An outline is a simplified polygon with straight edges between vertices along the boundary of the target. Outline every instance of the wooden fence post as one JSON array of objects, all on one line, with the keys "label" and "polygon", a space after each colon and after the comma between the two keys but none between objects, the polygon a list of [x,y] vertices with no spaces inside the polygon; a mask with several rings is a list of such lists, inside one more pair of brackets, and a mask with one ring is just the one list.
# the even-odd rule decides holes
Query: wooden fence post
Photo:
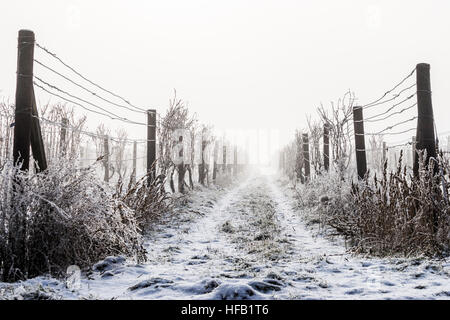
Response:
[{"label": "wooden fence post", "polygon": [[109,139],[108,135],[105,135],[104,140],[104,157],[103,161],[104,167],[104,180],[105,182],[109,182],[110,175],[109,172],[110,163],[109,162]]},{"label": "wooden fence post", "polygon": [[297,179],[299,179],[302,184],[305,182],[304,176],[302,171],[303,169],[303,163],[304,161],[303,156],[303,152],[301,144],[302,142],[300,135],[300,133],[296,133],[295,143],[296,147],[295,164],[295,171]]},{"label": "wooden fence post", "polygon": [[[425,63],[421,63],[416,65],[416,76],[417,98],[418,115],[416,135],[416,150],[426,150],[427,154],[426,159],[426,165],[428,165],[429,159],[431,157],[436,157],[435,135],[434,130],[434,122],[432,104],[431,95],[430,72],[430,65]],[[417,153],[415,152],[413,172],[415,177],[418,177],[419,166]],[[437,170],[436,165],[434,170]]]},{"label": "wooden fence post", "polygon": [[35,99],[34,90],[33,88],[32,97],[32,110],[31,129],[30,140],[33,157],[37,164],[36,168],[36,172],[46,171],[47,167],[47,163],[44,144],[38,114],[36,102]]},{"label": "wooden fence post", "polygon": [[360,179],[364,179],[367,171],[366,153],[365,146],[364,124],[363,119],[363,108],[360,106],[353,106],[353,115],[354,127],[355,141],[356,157],[358,177]]},{"label": "wooden fence post", "polygon": [[180,164],[178,166],[178,190],[180,193],[184,193],[185,189],[184,190],[185,178],[185,172],[184,153],[184,144],[183,135],[180,135],[178,138],[178,142],[182,144],[182,147],[180,151],[179,152],[179,156],[180,156],[182,160]]},{"label": "wooden fence post", "polygon": [[149,185],[153,182],[156,177],[156,109],[148,109],[147,112],[147,173],[151,173],[150,174],[147,181]]},{"label": "wooden fence post", "polygon": [[329,165],[330,161],[329,156],[329,124],[325,122],[324,127],[323,144],[324,162],[324,167],[326,172],[330,171],[329,170]]},{"label": "wooden fence post", "polygon": [[68,119],[64,117],[63,119],[62,117],[62,123],[60,137],[60,155],[63,157],[65,157],[66,153],[66,132],[68,124]]},{"label": "wooden fence post", "polygon": [[227,163],[226,159],[227,157],[227,149],[225,144],[223,147],[223,168],[222,170],[224,174],[226,173]]},{"label": "wooden fence post", "polygon": [[135,141],[133,141],[133,158],[132,167],[133,165],[131,180],[132,184],[136,183],[137,167],[137,142]]},{"label": "wooden fence post", "polygon": [[[16,79],[15,112],[14,138],[13,145],[13,160],[15,165],[20,164],[20,170],[25,171],[29,171],[31,132],[32,125],[33,93],[33,71],[34,49],[35,37],[33,32],[29,30],[20,30],[18,36],[17,74]],[[15,193],[22,191],[14,183],[12,187],[14,191],[11,195],[10,210],[12,212],[8,228],[8,239],[12,254],[4,256],[2,269],[13,271],[22,267],[21,274],[27,274],[26,230],[27,226],[26,219],[26,204],[15,199]],[[4,273],[2,280],[12,278],[15,282],[16,278],[15,271],[10,274]],[[20,180],[13,179],[19,182]]]},{"label": "wooden fence post", "polygon": [[205,185],[206,169],[206,165],[205,161],[204,154],[206,147],[207,141],[205,141],[203,140],[203,136],[202,134],[201,151],[201,162],[198,166],[199,176],[199,183],[202,183],[200,184]]},{"label": "wooden fence post", "polygon": [[35,39],[34,32],[27,30],[20,30],[18,36],[18,47],[17,70],[16,85],[15,108],[15,118],[14,135],[13,154],[14,164],[21,162],[20,169],[24,171],[29,170],[31,124],[33,97],[33,73],[34,45]]},{"label": "wooden fence post", "polygon": [[310,180],[310,165],[309,146],[309,140],[308,135],[309,134],[305,133],[303,135],[303,154],[305,173],[305,180],[306,182]]},{"label": "wooden fence post", "polygon": [[214,184],[216,182],[217,172],[218,169],[217,166],[218,148],[217,141],[215,141],[213,153],[213,175],[212,179]]}]

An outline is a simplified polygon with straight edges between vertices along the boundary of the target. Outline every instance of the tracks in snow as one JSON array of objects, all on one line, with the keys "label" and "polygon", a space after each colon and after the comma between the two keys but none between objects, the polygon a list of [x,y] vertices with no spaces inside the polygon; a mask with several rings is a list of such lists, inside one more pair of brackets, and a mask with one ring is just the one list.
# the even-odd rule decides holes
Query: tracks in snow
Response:
[{"label": "tracks in snow", "polygon": [[81,280],[81,288],[73,292],[66,289],[63,283],[56,280],[45,280],[41,277],[29,280],[28,284],[43,283],[66,298],[135,299],[316,299],[444,298],[450,297],[450,260],[440,261],[393,259],[368,259],[350,256],[341,245],[315,235],[311,228],[306,226],[301,214],[294,209],[294,201],[287,188],[283,187],[271,176],[263,175],[248,179],[238,186],[228,190],[203,190],[192,195],[171,220],[156,227],[146,240],[149,261],[143,265],[129,264],[118,258],[97,265],[94,272]]}]

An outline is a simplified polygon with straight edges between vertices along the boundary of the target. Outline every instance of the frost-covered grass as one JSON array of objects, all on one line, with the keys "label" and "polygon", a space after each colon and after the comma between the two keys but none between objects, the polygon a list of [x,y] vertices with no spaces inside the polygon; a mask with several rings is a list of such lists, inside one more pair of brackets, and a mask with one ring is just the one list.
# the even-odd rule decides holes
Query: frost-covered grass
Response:
[{"label": "frost-covered grass", "polygon": [[62,275],[69,265],[77,265],[82,268],[88,267],[97,261],[110,255],[123,254],[134,258],[139,261],[145,259],[144,250],[141,244],[141,235],[134,212],[115,196],[110,188],[97,178],[92,168],[75,171],[73,164],[61,162],[50,166],[45,172],[36,174],[20,172],[17,167],[7,164],[0,170],[0,280],[11,281],[33,277],[45,273],[56,275]]},{"label": "frost-covered grass", "polygon": [[299,206],[308,212],[309,224],[319,223],[323,226],[331,226],[350,240],[353,252],[366,253],[381,256],[415,256],[425,254],[430,256],[439,255],[448,255],[450,247],[450,204],[448,199],[449,177],[445,173],[449,172],[449,165],[440,159],[437,174],[433,173],[434,162],[426,169],[423,159],[420,163],[419,177],[415,179],[410,176],[400,157],[397,169],[393,172],[387,172],[386,165],[383,172],[378,175],[369,173],[364,181],[357,182],[354,177],[342,177],[334,173],[322,175],[304,185],[297,185],[292,187],[296,194]]},{"label": "frost-covered grass", "polygon": [[[450,295],[450,259],[410,258],[399,257],[379,258],[347,253],[340,236],[325,238],[317,233],[317,224],[306,225],[304,218],[304,210],[297,208],[293,190],[275,180],[273,176],[259,176],[229,187],[201,188],[176,202],[172,215],[166,215],[156,223],[146,236],[144,245],[147,250],[147,262],[139,263],[119,257],[109,257],[100,261],[88,272],[83,272],[78,287],[68,287],[64,281],[42,276],[10,284],[0,283],[0,299],[169,299],[448,299]],[[273,231],[271,238],[257,237],[265,230]],[[226,232],[221,227],[231,224],[235,232]],[[266,255],[274,248],[279,254]]]}]

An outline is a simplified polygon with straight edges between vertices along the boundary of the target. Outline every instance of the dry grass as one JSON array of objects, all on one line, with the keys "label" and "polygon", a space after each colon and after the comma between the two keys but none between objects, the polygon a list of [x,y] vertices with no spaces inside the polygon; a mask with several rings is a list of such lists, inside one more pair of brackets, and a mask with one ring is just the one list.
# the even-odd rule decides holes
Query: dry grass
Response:
[{"label": "dry grass", "polygon": [[145,252],[141,244],[141,237],[136,216],[133,211],[113,195],[103,183],[96,177],[93,169],[74,170],[70,165],[54,164],[43,173],[32,175],[28,173],[19,172],[17,167],[7,165],[0,171],[0,183],[2,190],[0,197],[0,280],[5,281],[14,281],[48,273],[61,276],[69,265],[77,265],[82,268],[87,267],[107,256],[121,254],[132,257],[139,261],[145,260]]},{"label": "dry grass", "polygon": [[366,253],[379,256],[397,255],[410,256],[425,254],[431,256],[448,254],[450,246],[450,207],[448,199],[449,177],[450,168],[447,162],[440,158],[431,162],[427,168],[421,154],[419,178],[412,177],[402,163],[401,155],[396,170],[388,173],[386,163],[381,176],[367,174],[365,180],[354,183],[349,177],[343,180],[334,174],[325,175],[313,181],[298,191],[299,205],[303,208],[309,208],[312,213],[312,219],[318,220],[321,224],[330,226],[351,240],[353,252]]},{"label": "dry grass", "polygon": [[381,177],[366,178],[362,184],[353,184],[351,193],[354,204],[354,209],[348,219],[352,222],[346,229],[346,233],[351,235],[356,242],[356,250],[384,255],[396,254],[413,255],[424,253],[428,255],[443,254],[449,251],[450,245],[450,206],[448,200],[448,183],[449,177],[440,173],[449,172],[448,164],[441,159],[431,161],[428,169],[425,165],[421,154],[419,177],[415,179],[409,175],[406,168],[402,164],[402,155],[400,155],[397,171],[388,173],[385,166]]},{"label": "dry grass", "polygon": [[114,197],[132,209],[139,226],[143,229],[160,217],[164,213],[170,210],[173,203],[172,198],[164,189],[165,175],[159,175],[150,183],[148,183],[149,173],[135,183],[130,182],[126,190],[124,192],[122,183],[118,183]]}]

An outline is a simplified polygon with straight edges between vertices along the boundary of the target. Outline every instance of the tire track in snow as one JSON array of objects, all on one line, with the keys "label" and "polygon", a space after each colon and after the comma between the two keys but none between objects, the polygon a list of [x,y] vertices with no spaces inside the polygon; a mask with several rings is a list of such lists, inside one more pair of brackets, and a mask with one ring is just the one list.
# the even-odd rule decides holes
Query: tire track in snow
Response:
[{"label": "tire track in snow", "polygon": [[296,210],[292,195],[287,188],[280,188],[280,182],[272,176],[266,176],[266,183],[270,186],[272,199],[277,203],[278,211],[286,233],[295,246],[291,259],[277,269],[281,274],[290,275],[291,285],[288,296],[295,299],[397,299],[448,299],[450,291],[450,262],[449,258],[442,261],[436,260],[393,258],[387,259],[353,256],[347,253],[341,241],[331,241],[319,235],[306,225],[305,218]]},{"label": "tire track in snow", "polygon": [[25,281],[21,285],[35,287],[42,286],[65,298],[115,299],[407,299],[411,298],[432,299],[450,299],[450,260],[409,259],[393,258],[389,259],[367,258],[349,255],[342,244],[319,236],[306,223],[302,213],[295,209],[295,202],[292,192],[272,175],[261,175],[248,179],[238,186],[228,190],[204,189],[191,195],[186,206],[178,209],[178,213],[167,223],[158,225],[145,242],[149,259],[145,264],[132,264],[120,258],[106,259],[95,266],[93,272],[82,278],[80,289],[70,291],[61,280],[39,277]]}]

